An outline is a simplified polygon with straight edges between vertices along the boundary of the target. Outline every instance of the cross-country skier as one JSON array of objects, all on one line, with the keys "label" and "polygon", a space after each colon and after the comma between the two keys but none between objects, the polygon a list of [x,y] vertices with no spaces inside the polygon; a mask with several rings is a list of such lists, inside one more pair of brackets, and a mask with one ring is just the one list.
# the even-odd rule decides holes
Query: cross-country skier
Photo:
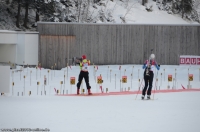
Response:
[{"label": "cross-country skier", "polygon": [[[158,71],[160,69],[160,65],[157,64],[155,60],[155,55],[153,54],[151,54],[149,60],[146,60],[143,66],[143,69],[145,69],[144,74],[144,79],[145,85],[142,92],[142,101],[145,97],[146,91],[147,90],[147,99],[150,99],[152,87],[153,80],[154,74],[154,68],[157,68]],[[148,91],[147,88],[147,86],[148,87]]]},{"label": "cross-country skier", "polygon": [[88,70],[90,63],[90,61],[86,59],[86,55],[82,55],[82,62],[80,62],[80,71],[81,69],[79,76],[77,86],[77,94],[80,94],[80,86],[83,78],[84,78],[88,92],[88,95],[91,95],[92,94],[90,88],[91,90],[91,87],[89,83],[89,74]]}]

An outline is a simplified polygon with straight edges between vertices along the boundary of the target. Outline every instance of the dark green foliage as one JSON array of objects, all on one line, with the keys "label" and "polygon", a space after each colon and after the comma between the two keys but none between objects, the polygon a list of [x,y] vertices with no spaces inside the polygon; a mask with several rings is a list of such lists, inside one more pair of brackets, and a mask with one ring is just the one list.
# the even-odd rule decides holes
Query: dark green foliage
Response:
[{"label": "dark green foliage", "polygon": [[183,18],[185,13],[190,13],[193,9],[192,5],[193,7],[193,1],[191,0],[181,0],[181,4],[182,14],[182,18]]}]

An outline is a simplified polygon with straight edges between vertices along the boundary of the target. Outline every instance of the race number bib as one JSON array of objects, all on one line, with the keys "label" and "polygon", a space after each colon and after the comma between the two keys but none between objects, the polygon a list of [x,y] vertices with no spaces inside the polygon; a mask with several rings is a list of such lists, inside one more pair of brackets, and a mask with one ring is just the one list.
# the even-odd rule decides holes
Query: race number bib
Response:
[{"label": "race number bib", "polygon": [[88,66],[89,68],[88,63],[83,63],[82,70],[84,71],[88,71]]},{"label": "race number bib", "polygon": [[154,71],[154,65],[151,65],[151,71]]}]

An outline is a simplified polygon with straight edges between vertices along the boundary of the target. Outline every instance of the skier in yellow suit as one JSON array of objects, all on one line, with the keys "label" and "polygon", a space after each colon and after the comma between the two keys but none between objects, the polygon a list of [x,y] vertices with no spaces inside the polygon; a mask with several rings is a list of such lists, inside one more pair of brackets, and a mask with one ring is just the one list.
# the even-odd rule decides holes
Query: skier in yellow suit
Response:
[{"label": "skier in yellow suit", "polygon": [[89,74],[88,69],[90,64],[90,60],[88,60],[86,59],[86,55],[82,55],[82,62],[80,62],[80,72],[77,85],[77,95],[80,94],[80,86],[83,78],[84,78],[88,92],[88,96],[89,95],[93,94],[91,92],[91,87],[89,83]]}]

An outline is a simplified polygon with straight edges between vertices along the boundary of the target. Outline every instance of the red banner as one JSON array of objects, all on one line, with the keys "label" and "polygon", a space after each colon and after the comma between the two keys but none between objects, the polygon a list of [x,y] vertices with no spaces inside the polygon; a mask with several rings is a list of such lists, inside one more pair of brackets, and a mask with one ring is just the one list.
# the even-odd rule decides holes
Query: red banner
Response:
[{"label": "red banner", "polygon": [[180,63],[178,64],[183,65],[200,65],[200,56],[180,56]]}]

